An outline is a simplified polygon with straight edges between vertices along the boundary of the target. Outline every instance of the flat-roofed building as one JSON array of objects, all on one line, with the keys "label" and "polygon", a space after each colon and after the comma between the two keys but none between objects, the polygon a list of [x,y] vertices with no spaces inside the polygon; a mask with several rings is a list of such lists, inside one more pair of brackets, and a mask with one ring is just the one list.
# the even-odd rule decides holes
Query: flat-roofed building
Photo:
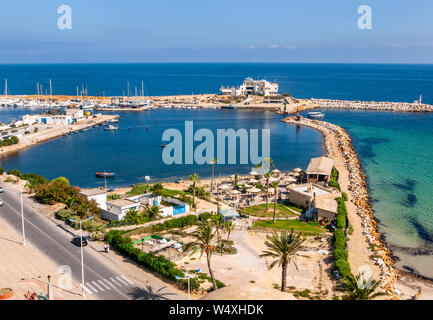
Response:
[{"label": "flat-roofed building", "polygon": [[130,209],[134,209],[139,210],[141,204],[138,202],[126,199],[119,199],[115,200],[109,201],[107,203],[107,209],[105,210],[101,210],[101,215],[104,219],[109,220],[119,221],[124,219],[127,213]]},{"label": "flat-roofed building", "polygon": [[307,177],[307,183],[329,182],[332,172],[333,165],[333,161],[331,158],[323,157],[318,157],[316,158],[312,158],[305,172]]},{"label": "flat-roofed building", "polygon": [[89,201],[91,200],[95,200],[98,206],[98,208],[105,210],[107,209],[107,204],[106,206],[107,200],[107,196],[106,191],[102,190],[98,188],[94,188],[92,189],[84,189],[79,191],[79,194],[85,196]]}]

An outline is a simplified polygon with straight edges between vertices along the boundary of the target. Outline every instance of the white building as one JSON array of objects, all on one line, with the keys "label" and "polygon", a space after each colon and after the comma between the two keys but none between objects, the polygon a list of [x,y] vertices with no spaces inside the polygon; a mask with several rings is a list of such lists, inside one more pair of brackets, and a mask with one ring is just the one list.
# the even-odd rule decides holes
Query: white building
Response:
[{"label": "white building", "polygon": [[127,213],[130,209],[134,209],[139,210],[141,203],[126,199],[118,199],[116,200],[109,201],[105,204],[107,204],[107,210],[105,210],[101,211],[101,215],[103,219],[109,220],[120,221],[124,219]]},{"label": "white building", "polygon": [[267,96],[277,94],[279,88],[276,82],[273,83],[266,80],[255,80],[251,78],[246,78],[243,83],[243,84],[238,87],[220,87],[220,91],[222,95],[233,95],[237,96],[242,95],[260,95]]},{"label": "white building", "polygon": [[72,119],[70,115],[36,115],[26,114],[28,115],[24,115],[22,120],[24,124],[30,125],[35,124],[59,125],[67,125],[72,123]]},{"label": "white building", "polygon": [[75,121],[79,121],[80,119],[84,118],[84,111],[81,109],[66,109],[65,111],[67,116],[69,116]]},{"label": "white building", "polygon": [[105,191],[97,188],[93,188],[93,189],[80,190],[79,194],[85,196],[89,201],[91,200],[95,200],[98,206],[98,208],[105,210],[107,209],[107,204],[106,206],[107,200],[107,195]]}]

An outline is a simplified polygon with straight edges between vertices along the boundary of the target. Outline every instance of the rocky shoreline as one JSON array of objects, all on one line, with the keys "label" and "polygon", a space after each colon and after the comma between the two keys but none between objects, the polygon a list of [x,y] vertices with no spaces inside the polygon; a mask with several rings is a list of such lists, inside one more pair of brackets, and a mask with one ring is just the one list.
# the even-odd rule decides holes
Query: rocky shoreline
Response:
[{"label": "rocky shoreline", "polygon": [[401,112],[433,112],[433,106],[431,105],[419,103],[393,102],[360,101],[337,100],[333,99],[315,99],[313,98],[309,101],[318,105],[317,108],[327,108],[342,109],[365,110],[390,111]]},{"label": "rocky shoreline", "polygon": [[[362,171],[362,167],[349,135],[345,130],[338,126],[327,122],[302,118],[298,121],[293,117],[288,117],[282,120],[287,123],[309,127],[318,130],[323,134],[324,140],[324,151],[327,156],[333,158],[340,157],[344,162],[349,174],[349,182],[348,191],[352,196],[353,202],[356,208],[356,212],[361,219],[362,233],[369,245],[368,249],[372,256],[371,261],[380,268],[380,279],[382,282],[382,288],[394,298],[392,299],[398,299],[399,292],[395,290],[395,282],[398,278],[398,272],[393,266],[392,253],[387,247],[378,231],[378,226],[371,207],[367,189],[366,177]],[[338,150],[337,154],[332,154],[333,149],[329,138],[334,135]]]}]

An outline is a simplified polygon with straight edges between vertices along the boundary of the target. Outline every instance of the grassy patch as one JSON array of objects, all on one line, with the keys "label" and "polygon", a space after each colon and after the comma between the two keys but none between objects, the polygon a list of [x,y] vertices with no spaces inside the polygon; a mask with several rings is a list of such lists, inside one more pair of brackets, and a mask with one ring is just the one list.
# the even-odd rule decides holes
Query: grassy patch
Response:
[{"label": "grassy patch", "polygon": [[297,220],[277,220],[274,224],[272,221],[261,221],[255,222],[253,228],[265,228],[284,229],[289,230],[293,229],[294,231],[309,234],[314,234],[314,235],[323,233],[328,230],[322,227],[318,224],[314,222],[304,222]]},{"label": "grassy patch", "polygon": [[[259,217],[273,217],[273,208],[274,204],[273,203],[269,203],[269,209],[270,210],[266,211],[266,204],[261,204],[245,208],[244,208],[243,212],[246,214]],[[277,202],[277,206],[276,211],[277,217],[286,217],[295,216],[297,215],[290,210],[284,205]]]}]

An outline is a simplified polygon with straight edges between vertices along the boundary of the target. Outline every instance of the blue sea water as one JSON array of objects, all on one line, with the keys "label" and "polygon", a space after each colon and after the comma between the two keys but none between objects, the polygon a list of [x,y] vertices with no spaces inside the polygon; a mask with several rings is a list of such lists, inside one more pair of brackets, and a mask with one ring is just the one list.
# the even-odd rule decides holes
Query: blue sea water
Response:
[{"label": "blue sea water", "polygon": [[[148,95],[161,95],[202,93],[217,93],[220,85],[237,85],[247,76],[277,80],[280,85],[280,92],[290,92],[294,97],[413,102],[422,93],[424,102],[433,104],[433,65],[364,65],[342,64],[121,64],[98,65],[0,65],[0,74],[7,79],[11,93],[22,94],[35,93],[37,80],[48,89],[48,78],[53,80],[54,94],[75,94],[77,85],[88,84],[89,94],[122,95],[128,80],[133,92],[136,85],[140,89],[142,79]],[[198,172],[203,178],[210,175],[210,166],[166,166],[161,159],[161,135],[165,128],[177,128],[183,130],[184,120],[193,120],[196,128],[210,128],[213,132],[218,128],[271,128],[271,155],[277,167],[283,170],[307,166],[309,158],[322,154],[320,134],[307,128],[299,128],[281,123],[281,117],[270,112],[217,110],[175,110],[164,109],[143,113],[121,113],[118,133],[97,130],[64,137],[46,142],[2,159],[2,166],[28,172],[37,172],[52,178],[66,175],[73,183],[84,187],[102,185],[102,181],[94,178],[94,172],[104,170],[117,172],[117,177],[110,183],[114,185],[126,185],[143,182],[147,174],[154,181],[161,179],[168,180]],[[368,179],[369,192],[376,217],[380,220],[379,229],[399,259],[398,266],[433,278],[433,194],[431,184],[433,180],[433,114],[325,110],[325,120],[342,126],[350,133]],[[241,166],[217,166],[216,176],[248,172],[251,165]],[[15,115],[0,109],[0,120],[21,115],[19,110]]]},{"label": "blue sea water", "polygon": [[36,82],[43,84],[43,91],[49,93],[49,79],[52,79],[53,93],[75,95],[77,86],[87,86],[89,95],[121,95],[127,92],[127,82],[129,82],[131,94],[135,94],[135,86],[139,91],[143,80],[145,95],[170,95],[200,93],[218,93],[221,85],[239,85],[245,77],[264,78],[278,81],[281,92],[290,92],[293,96],[301,98],[324,98],[411,102],[423,94],[425,103],[433,103],[433,65],[356,64],[336,64],[244,63],[163,63],[159,64],[47,64],[25,65],[0,65],[0,79],[8,79],[9,94],[36,94]]}]

